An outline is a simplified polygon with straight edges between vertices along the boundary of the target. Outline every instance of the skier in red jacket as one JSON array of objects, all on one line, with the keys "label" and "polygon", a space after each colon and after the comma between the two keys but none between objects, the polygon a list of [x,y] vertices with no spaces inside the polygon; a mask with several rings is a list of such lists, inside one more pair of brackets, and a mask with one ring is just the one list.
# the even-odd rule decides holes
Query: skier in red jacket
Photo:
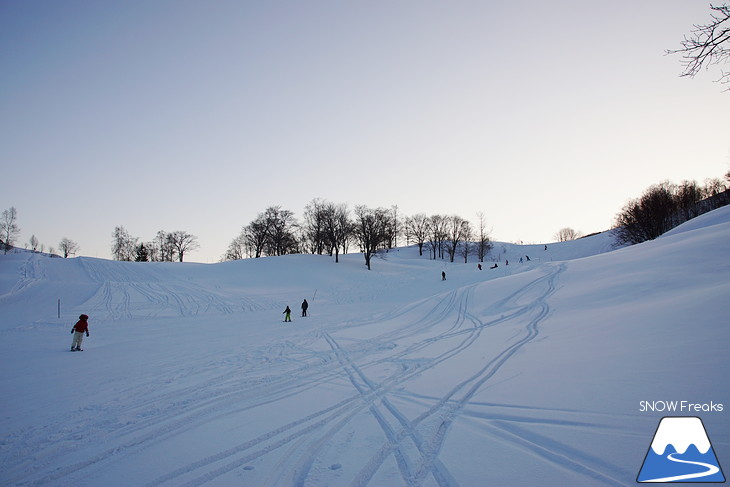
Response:
[{"label": "skier in red jacket", "polygon": [[72,328],[71,332],[74,336],[71,348],[71,351],[82,351],[81,346],[83,340],[84,332],[87,337],[89,336],[88,323],[87,321],[89,317],[83,313],[79,318],[79,320]]}]

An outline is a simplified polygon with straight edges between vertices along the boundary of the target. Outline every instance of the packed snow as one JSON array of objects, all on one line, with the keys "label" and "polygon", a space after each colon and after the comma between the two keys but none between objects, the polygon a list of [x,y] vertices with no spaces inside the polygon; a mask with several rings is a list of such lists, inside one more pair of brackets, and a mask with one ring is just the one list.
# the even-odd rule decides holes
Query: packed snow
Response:
[{"label": "packed snow", "polygon": [[[481,271],[472,257],[468,263],[431,260],[411,246],[382,254],[367,271],[361,254],[342,255],[339,264],[328,256],[296,255],[212,264],[117,262],[91,258],[57,259],[25,252],[0,256],[0,330],[2,334],[0,484],[7,486],[508,486],[624,486],[634,483],[662,416],[701,416],[721,465],[730,465],[729,393],[730,207],[699,217],[653,242],[613,250],[610,232],[564,243],[525,246],[497,243]],[[82,312],[89,315],[90,336],[83,341],[84,352],[71,352],[71,328]],[[293,323],[282,322],[286,305],[293,309]],[[300,303],[309,301],[308,317],[300,317]],[[671,400],[683,410],[668,411]]]}]

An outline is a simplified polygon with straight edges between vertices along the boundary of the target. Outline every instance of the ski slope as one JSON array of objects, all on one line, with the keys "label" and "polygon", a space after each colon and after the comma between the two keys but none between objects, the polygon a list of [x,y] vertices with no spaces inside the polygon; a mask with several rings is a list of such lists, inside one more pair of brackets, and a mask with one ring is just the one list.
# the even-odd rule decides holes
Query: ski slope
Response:
[{"label": "ski slope", "polygon": [[[1,411],[0,484],[11,486],[482,486],[486,485],[621,486],[633,484],[660,418],[669,413],[640,411],[640,401],[682,400],[726,405],[723,412],[686,413],[702,417],[721,465],[730,463],[728,299],[730,295],[730,209],[722,208],[696,219],[652,242],[612,251],[608,233],[547,247],[497,244],[491,256],[498,268],[430,260],[412,248],[396,249],[375,260],[369,272],[360,254],[343,255],[338,265],[328,256],[299,255],[213,264],[127,263],[88,258],[52,259],[29,252],[0,256]],[[90,337],[84,339],[84,352],[69,352],[71,327],[81,312],[90,315]],[[299,304],[309,300],[309,317],[299,317]],[[282,323],[286,305],[292,308],[293,323]]]}]

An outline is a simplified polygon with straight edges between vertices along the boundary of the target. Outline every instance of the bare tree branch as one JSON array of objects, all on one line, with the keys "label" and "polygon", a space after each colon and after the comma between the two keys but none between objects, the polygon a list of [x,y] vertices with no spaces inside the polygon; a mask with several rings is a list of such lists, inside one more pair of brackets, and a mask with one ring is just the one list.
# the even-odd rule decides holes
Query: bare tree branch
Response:
[{"label": "bare tree branch", "polygon": [[[730,5],[726,4],[715,6],[711,4],[710,8],[715,13],[711,14],[712,22],[706,25],[695,25],[690,37],[685,36],[681,43],[683,48],[675,50],[666,50],[667,55],[681,53],[684,70],[679,76],[686,77],[694,77],[701,69],[703,64],[707,70],[710,65],[726,64],[730,58]],[[730,84],[730,72],[721,68],[721,76],[717,81],[723,84]]]}]

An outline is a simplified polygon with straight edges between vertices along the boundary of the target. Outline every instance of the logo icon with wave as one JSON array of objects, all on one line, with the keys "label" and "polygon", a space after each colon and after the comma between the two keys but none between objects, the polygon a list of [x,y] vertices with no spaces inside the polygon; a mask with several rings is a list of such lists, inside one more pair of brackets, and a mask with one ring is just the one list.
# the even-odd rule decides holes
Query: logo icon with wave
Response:
[{"label": "logo icon with wave", "polygon": [[700,417],[663,417],[660,422],[637,478],[637,482],[644,483],[662,483],[677,482],[720,483],[725,482],[725,478]]}]

